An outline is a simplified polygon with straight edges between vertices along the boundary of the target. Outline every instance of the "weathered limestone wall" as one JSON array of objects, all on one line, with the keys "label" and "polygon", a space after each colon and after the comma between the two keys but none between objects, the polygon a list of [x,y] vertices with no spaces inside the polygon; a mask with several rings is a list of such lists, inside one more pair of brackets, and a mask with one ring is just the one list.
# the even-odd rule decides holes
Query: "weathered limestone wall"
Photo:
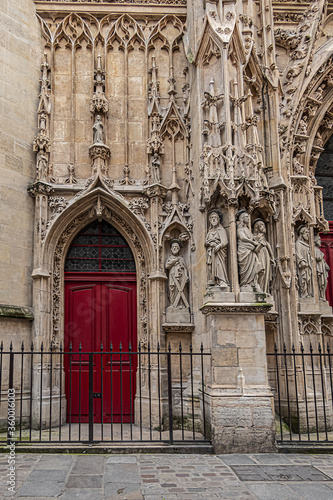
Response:
[{"label": "weathered limestone wall", "polygon": [[[0,304],[26,306],[32,306],[32,282],[31,275],[32,267],[34,202],[27,192],[27,185],[34,179],[34,155],[32,151],[32,144],[36,130],[36,112],[41,55],[40,30],[36,16],[34,2],[30,0],[2,0],[0,4],[0,37],[1,41],[0,62],[0,112],[1,116],[0,129],[0,176],[2,185],[0,203]],[[30,324],[27,320],[13,319],[5,319],[1,324],[1,339],[19,329],[23,337],[29,337]],[[6,311],[3,307],[0,315],[6,315]],[[25,325],[18,325],[22,320]]]}]

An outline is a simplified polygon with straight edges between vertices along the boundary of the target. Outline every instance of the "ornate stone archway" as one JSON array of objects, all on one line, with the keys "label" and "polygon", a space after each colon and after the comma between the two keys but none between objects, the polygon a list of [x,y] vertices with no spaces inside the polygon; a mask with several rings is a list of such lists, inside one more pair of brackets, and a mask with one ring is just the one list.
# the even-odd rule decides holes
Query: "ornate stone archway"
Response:
[{"label": "ornate stone archway", "polygon": [[[42,316],[41,320],[37,324],[43,325],[50,324],[50,337],[53,347],[59,347],[63,339],[63,291],[64,285],[63,274],[65,257],[70,244],[75,235],[88,223],[96,219],[104,219],[109,222],[124,236],[132,250],[136,264],[138,291],[137,307],[138,313],[138,339],[144,346],[148,340],[148,318],[147,277],[153,265],[153,260],[151,256],[151,243],[149,235],[138,218],[128,210],[126,206],[98,187],[97,189],[68,205],[66,209],[56,217],[49,229],[42,244],[38,269],[34,274],[35,281],[47,279],[48,285],[44,284],[36,287],[40,294],[44,289],[44,298],[39,299],[40,303],[47,301],[45,294],[47,286],[49,291],[50,301],[46,310],[50,311],[49,322],[46,317],[48,313],[36,304],[35,308],[37,316]],[[43,341],[47,339],[46,332],[37,327],[35,336],[40,336]]]}]

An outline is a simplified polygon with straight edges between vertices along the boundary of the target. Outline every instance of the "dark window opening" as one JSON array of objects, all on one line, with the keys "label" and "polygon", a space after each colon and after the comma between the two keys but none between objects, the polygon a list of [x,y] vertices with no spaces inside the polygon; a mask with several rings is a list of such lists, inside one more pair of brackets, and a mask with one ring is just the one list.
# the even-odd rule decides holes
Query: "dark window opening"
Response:
[{"label": "dark window opening", "polygon": [[135,273],[135,261],[131,250],[125,240],[115,228],[105,221],[94,221],[76,236],[73,241],[66,256],[65,267],[65,272],[131,272]]}]

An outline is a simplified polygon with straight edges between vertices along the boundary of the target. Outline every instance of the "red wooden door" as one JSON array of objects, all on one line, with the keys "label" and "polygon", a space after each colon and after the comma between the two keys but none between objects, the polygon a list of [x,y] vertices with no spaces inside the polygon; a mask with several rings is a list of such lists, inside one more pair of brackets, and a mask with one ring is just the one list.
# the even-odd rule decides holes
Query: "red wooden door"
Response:
[{"label": "red wooden door", "polygon": [[326,234],[321,234],[321,240],[322,244],[321,249],[325,255],[325,259],[328,264],[330,268],[328,279],[328,284],[326,292],[326,297],[332,307],[333,307],[333,221],[330,221],[329,224],[330,231]]},{"label": "red wooden door", "polygon": [[[85,276],[79,276],[83,281],[78,281],[76,276],[66,274],[65,299],[65,349],[67,353],[71,342],[73,352],[78,352],[80,343],[82,348],[82,354],[65,355],[67,408],[68,416],[71,412],[71,422],[79,422],[79,415],[81,411],[81,422],[88,422],[89,410],[88,388],[89,384],[89,368],[87,352],[97,352],[94,356],[94,392],[102,394],[102,399],[94,399],[94,422],[101,422],[103,413],[103,422],[111,422],[111,411],[113,422],[120,422],[123,413],[123,422],[129,422],[134,417],[133,404],[135,388],[136,356],[129,356],[129,346],[136,346],[136,289],[135,276],[121,276],[118,281],[114,275],[107,281],[107,276],[89,277],[95,281],[87,280]],[[118,352],[120,345],[124,354],[108,354],[100,354],[102,345],[103,351],[110,352],[111,343],[114,352]]]},{"label": "red wooden door", "polygon": [[[136,277],[133,256],[126,243],[115,229],[105,222],[101,224],[96,221],[76,237],[68,253],[65,270],[65,352],[69,352],[71,344],[73,355],[66,354],[64,359],[67,406],[67,419],[73,422],[89,422],[89,352],[94,352],[93,361],[93,392],[101,394],[101,398],[94,399],[94,422],[129,422],[134,420],[134,400],[135,392],[136,356],[128,354],[130,345],[135,352],[137,342],[136,333]],[[111,343],[113,353],[118,353],[121,344],[122,354],[110,354]],[[78,352],[81,344],[81,354]]]}]

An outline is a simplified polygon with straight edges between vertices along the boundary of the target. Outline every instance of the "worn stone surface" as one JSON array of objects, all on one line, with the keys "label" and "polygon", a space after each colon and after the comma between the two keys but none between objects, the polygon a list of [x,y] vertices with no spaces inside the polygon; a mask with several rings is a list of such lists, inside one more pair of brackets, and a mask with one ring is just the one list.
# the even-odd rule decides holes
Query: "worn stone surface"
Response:
[{"label": "worn stone surface", "polygon": [[[78,476],[71,474],[72,466],[76,466],[82,457],[75,455],[26,455],[16,454],[16,494],[7,491],[6,476],[8,463],[6,454],[0,457],[0,498],[58,498],[62,500],[91,500],[169,500],[216,499],[214,498],[260,500],[273,499],[302,500],[306,499],[319,500],[332,498],[333,482],[323,473],[322,468],[333,470],[333,455],[299,455],[293,454],[219,455],[173,455],[169,454],[157,455],[102,456],[90,455],[84,457],[86,465],[90,463],[93,470],[95,461],[104,458],[99,472],[103,482],[98,486],[86,478],[96,478],[94,474],[81,475],[81,486],[72,487],[71,478]],[[130,465],[133,481],[128,481],[126,476],[120,476],[120,472]],[[54,463],[53,475],[40,465]],[[111,478],[109,474],[109,467],[114,467],[118,474]],[[65,468],[59,469],[59,458],[64,460]],[[68,483],[63,480],[66,474]],[[275,463],[267,466],[266,462]],[[136,476],[134,482],[133,470]]]},{"label": "worn stone surface", "polygon": [[[2,117],[0,127],[0,175],[1,179],[0,222],[0,270],[0,303],[7,305],[32,306],[32,282],[31,278],[33,242],[33,211],[34,205],[26,190],[26,185],[34,180],[35,171],[32,144],[36,130],[36,110],[39,85],[41,48],[39,23],[36,17],[34,3],[30,0],[8,2],[3,0],[0,20],[1,44],[0,62],[2,69],[0,76],[0,108]],[[1,336],[13,334],[8,323]]]}]

